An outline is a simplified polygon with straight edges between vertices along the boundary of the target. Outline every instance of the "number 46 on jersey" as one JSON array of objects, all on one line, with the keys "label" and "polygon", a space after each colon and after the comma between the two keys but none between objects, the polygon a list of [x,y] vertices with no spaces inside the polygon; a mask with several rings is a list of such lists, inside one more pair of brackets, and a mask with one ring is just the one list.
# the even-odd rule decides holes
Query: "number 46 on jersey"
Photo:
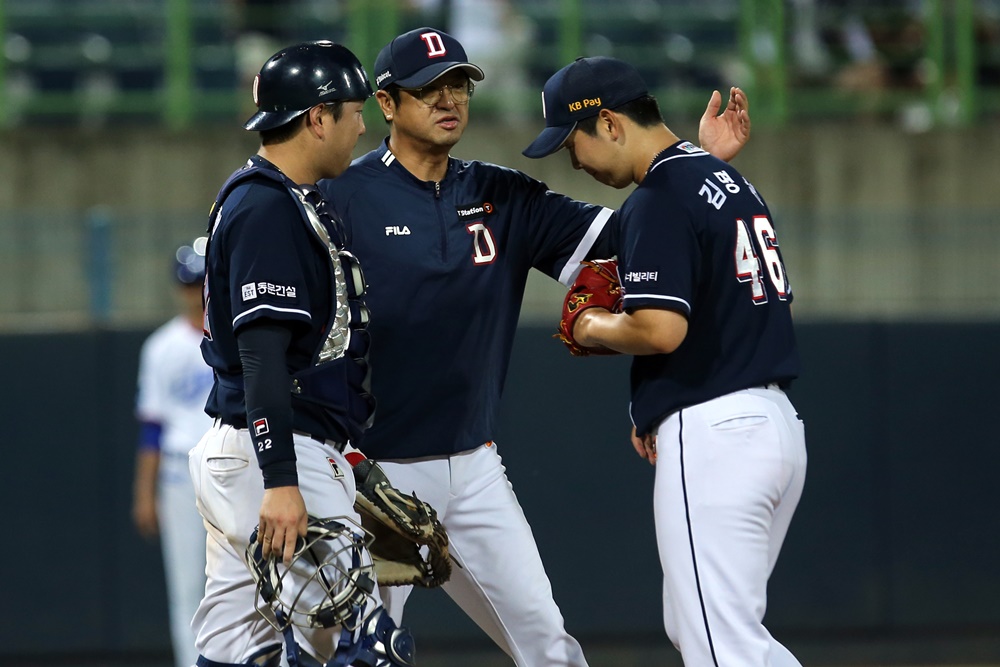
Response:
[{"label": "number 46 on jersey", "polygon": [[740,219],[736,220],[735,266],[738,280],[743,283],[750,283],[753,303],[758,304],[768,303],[768,296],[763,281],[765,276],[761,266],[766,267],[766,275],[773,285],[779,299],[785,301],[790,290],[785,269],[778,248],[778,244],[773,227],[767,215],[754,216],[750,222]]}]

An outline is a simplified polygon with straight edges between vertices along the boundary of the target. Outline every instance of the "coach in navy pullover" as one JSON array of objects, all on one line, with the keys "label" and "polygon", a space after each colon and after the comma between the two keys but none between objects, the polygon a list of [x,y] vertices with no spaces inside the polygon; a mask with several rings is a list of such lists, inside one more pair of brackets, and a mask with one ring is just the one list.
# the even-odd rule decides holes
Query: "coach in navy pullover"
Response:
[{"label": "coach in navy pullover", "polygon": [[369,287],[367,302],[373,314],[371,325],[372,392],[379,401],[374,423],[360,444],[371,458],[400,459],[452,454],[479,446],[495,438],[501,395],[528,273],[532,267],[566,283],[584,257],[612,255],[606,223],[613,212],[554,193],[546,185],[517,171],[484,162],[448,159],[446,172],[438,181],[423,181],[398,162],[387,139],[380,147],[357,160],[337,179],[319,183],[345,224],[349,246],[363,264]]},{"label": "coach in navy pullover", "polygon": [[[364,266],[369,289],[366,300],[374,316],[371,325],[372,392],[378,402],[375,418],[361,445],[367,455],[377,459],[405,459],[457,453],[481,446],[496,436],[501,396],[529,269],[533,267],[569,286],[583,259],[614,256],[611,234],[613,211],[554,193],[543,183],[518,171],[484,162],[459,160],[447,154],[465,129],[474,82],[483,79],[482,70],[466,61],[464,50],[454,38],[428,27],[402,34],[381,52],[373,71],[383,112],[394,133],[379,147],[356,160],[339,178],[317,184],[344,224],[348,245]],[[731,159],[748,139],[750,123],[744,112],[734,132],[737,104],[745,108],[743,92],[733,89],[726,115],[716,116],[722,99],[715,93],[701,122],[701,136],[723,159]],[[434,104],[415,110],[431,115],[430,129],[422,136],[424,117],[402,117],[412,105],[401,105],[398,98],[434,88],[407,89],[409,82],[430,77],[437,82],[453,82]],[[456,103],[454,89],[468,84],[465,104]],[[385,94],[398,96],[394,105]],[[434,47],[448,54],[435,56]]]}]

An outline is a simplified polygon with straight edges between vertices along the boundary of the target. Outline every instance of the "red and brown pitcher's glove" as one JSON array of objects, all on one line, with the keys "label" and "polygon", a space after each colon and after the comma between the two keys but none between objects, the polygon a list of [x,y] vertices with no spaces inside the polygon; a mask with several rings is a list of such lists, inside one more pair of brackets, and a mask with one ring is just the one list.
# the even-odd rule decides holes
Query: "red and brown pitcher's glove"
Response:
[{"label": "red and brown pitcher's glove", "polygon": [[599,307],[614,313],[621,313],[623,295],[618,275],[616,259],[582,261],[582,269],[565,297],[558,333],[553,336],[559,338],[574,356],[603,355],[619,354],[616,351],[602,347],[584,347],[573,338],[573,328],[579,315],[588,308]]}]

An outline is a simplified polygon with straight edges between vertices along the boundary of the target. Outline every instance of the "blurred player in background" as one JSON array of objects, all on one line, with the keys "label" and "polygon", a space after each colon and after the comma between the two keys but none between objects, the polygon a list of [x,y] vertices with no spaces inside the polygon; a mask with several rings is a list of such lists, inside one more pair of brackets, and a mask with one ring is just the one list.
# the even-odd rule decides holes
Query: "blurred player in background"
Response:
[{"label": "blurred player in background", "polygon": [[579,346],[634,354],[631,371],[633,444],[637,452],[656,466],[653,504],[658,547],[663,573],[664,628],[688,666],[798,667],[799,662],[762,624],[767,602],[767,584],[803,489],[806,467],[804,427],[784,390],[800,371],[791,315],[792,294],[770,212],[757,190],[732,167],[672,133],[663,122],[658,106],[635,67],[614,58],[580,58],[553,75],[544,86],[545,128],[523,154],[537,159],[566,147],[573,167],[616,189],[638,185],[621,207],[614,225],[625,312],[593,307],[581,312],[570,335]]},{"label": "blurred player in background", "polygon": [[[383,48],[375,61],[376,96],[390,135],[380,147],[357,160],[337,179],[322,181],[318,186],[343,220],[354,252],[365,267],[372,318],[373,389],[380,408],[360,447],[371,458],[377,459],[396,488],[432,504],[449,533],[451,553],[458,565],[443,589],[520,667],[587,664],[579,643],[567,633],[528,523],[507,477],[495,442],[500,402],[527,277],[532,267],[569,285],[584,257],[613,255],[606,226],[614,211],[568,198],[522,172],[492,164],[449,157],[467,127],[475,82],[483,80],[485,72],[467,60],[465,48],[450,34],[428,27],[402,33]],[[739,151],[750,132],[743,96],[734,88],[725,114],[717,116],[722,96],[715,92],[703,123],[703,138],[729,159]],[[409,587],[382,590],[386,606],[397,623],[401,621]]]},{"label": "blurred player in background", "polygon": [[205,363],[200,350],[203,319],[202,294],[205,272],[205,238],[199,238],[193,245],[180,247],[176,252],[174,268],[178,314],[151,334],[142,347],[139,370],[136,414],[140,424],[140,438],[134,477],[133,520],[140,534],[151,539],[160,536],[166,577],[172,644],[176,667],[191,667],[197,658],[190,622],[205,590],[205,529],[195,503],[195,496],[188,469],[188,453],[212,423],[204,409],[213,381],[212,369]]}]

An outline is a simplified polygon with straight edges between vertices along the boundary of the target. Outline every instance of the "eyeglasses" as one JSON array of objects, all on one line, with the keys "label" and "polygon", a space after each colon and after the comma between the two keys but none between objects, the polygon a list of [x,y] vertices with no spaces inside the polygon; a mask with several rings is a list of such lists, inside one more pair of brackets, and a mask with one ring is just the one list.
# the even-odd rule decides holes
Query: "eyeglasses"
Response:
[{"label": "eyeglasses", "polygon": [[455,104],[467,104],[474,93],[475,87],[472,81],[468,81],[458,85],[446,84],[435,86],[426,86],[418,88],[401,88],[423,102],[426,106],[435,106],[440,103],[446,90],[450,92],[451,98]]}]

